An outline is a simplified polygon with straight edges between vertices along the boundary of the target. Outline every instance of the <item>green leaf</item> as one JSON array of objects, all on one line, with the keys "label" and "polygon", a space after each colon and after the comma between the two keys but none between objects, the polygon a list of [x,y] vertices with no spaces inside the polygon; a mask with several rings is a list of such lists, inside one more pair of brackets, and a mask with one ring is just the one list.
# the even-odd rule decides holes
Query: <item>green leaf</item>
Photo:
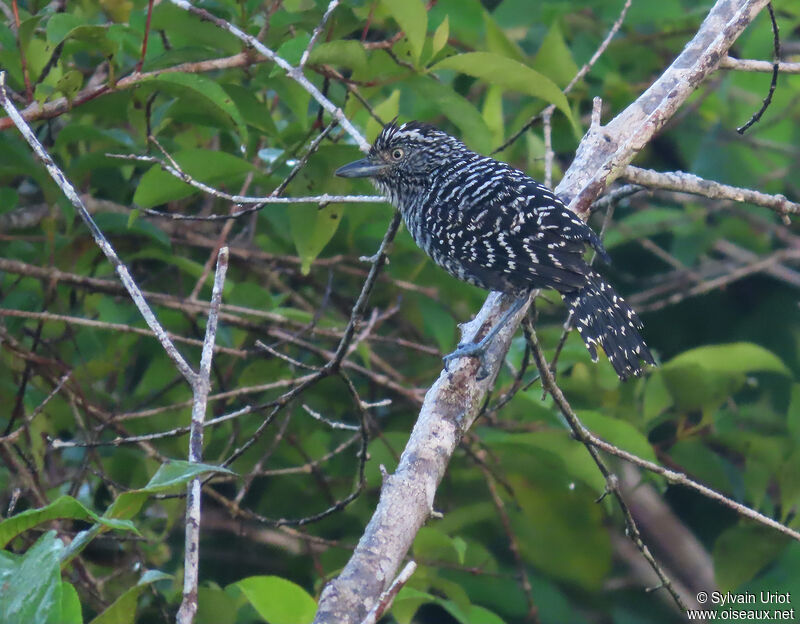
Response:
[{"label": "green leaf", "polygon": [[[288,62],[290,65],[297,66],[312,37],[306,32],[298,34],[294,37],[288,39],[282,43],[276,52],[276,54]],[[285,70],[276,64],[270,69],[269,77],[272,78],[285,75]]]},{"label": "green leaf", "polygon": [[556,83],[542,74],[519,62],[494,53],[486,52],[469,52],[447,58],[434,65],[433,70],[444,69],[452,70],[472,76],[491,84],[495,84],[509,90],[515,91],[539,98],[553,104],[576,126],[566,97]]},{"label": "green leaf", "polygon": [[23,49],[27,47],[40,21],[43,19],[44,15],[40,14],[22,20],[19,27],[18,34],[20,44]]},{"label": "green leaf", "polygon": [[63,12],[65,13],[56,13],[51,16],[47,23],[45,31],[47,41],[54,46],[66,39],[69,33],[80,26],[85,25],[85,20],[78,15],[71,13]]},{"label": "green leaf", "polygon": [[[598,590],[611,567],[611,547],[609,535],[603,524],[601,508],[588,497],[585,490],[560,488],[557,482],[528,483],[523,478],[509,478],[522,511],[509,507],[509,515],[520,543],[520,548],[527,560],[555,577],[577,584],[588,590]],[[579,542],[575,542],[575,535],[582,536]]]},{"label": "green leaf", "polygon": [[98,522],[112,529],[138,532],[134,526],[128,521],[110,519],[101,517],[73,497],[64,495],[42,508],[26,510],[7,519],[0,523],[0,548],[4,547],[17,536],[30,528],[55,519],[68,519]]},{"label": "green leaf", "polygon": [[[221,151],[194,148],[177,152],[173,156],[183,170],[194,179],[213,186],[224,182],[234,186],[248,172],[254,169],[249,162]],[[186,197],[200,191],[161,169],[160,165],[155,165],[142,176],[133,198],[134,203],[143,208],[148,208]]]},{"label": "green leaf", "polygon": [[432,49],[431,58],[435,58],[438,53],[445,47],[449,39],[449,15],[446,15],[445,17],[437,28],[433,36],[432,43]]},{"label": "green leaf", "polygon": [[572,57],[571,52],[565,42],[558,24],[554,21],[542,43],[540,48],[533,60],[532,67],[551,79],[563,89],[574,77],[578,73],[579,69]]},{"label": "green leaf", "polygon": [[86,25],[81,25],[71,30],[64,35],[64,40],[69,39],[83,43],[85,48],[89,51],[99,51],[104,57],[111,57],[115,55],[119,47],[116,41],[110,38],[108,29],[102,26]]},{"label": "green leaf", "polygon": [[94,216],[95,221],[98,226],[105,234],[110,235],[128,236],[135,235],[142,236],[156,243],[165,250],[171,250],[171,243],[168,235],[154,223],[140,219],[131,219],[130,215],[115,213],[101,213]]},{"label": "green leaf", "polygon": [[796,383],[792,385],[790,402],[787,417],[787,425],[789,432],[796,443],[800,444],[800,384]]},{"label": "green leaf", "polygon": [[669,455],[674,466],[713,488],[724,492],[731,490],[731,485],[728,471],[724,461],[719,455],[712,452],[698,439],[685,439],[677,442],[669,450]]},{"label": "green leaf", "polygon": [[471,624],[505,624],[504,620],[494,613],[483,607],[476,605],[472,605],[468,613],[468,622]]},{"label": "green leaf", "polygon": [[77,591],[71,583],[62,581],[61,586],[61,620],[58,624],[83,624],[81,605]]},{"label": "green leaf", "polygon": [[297,251],[302,263],[301,270],[305,276],[310,270],[311,264],[334,235],[340,222],[343,209],[342,204],[330,204],[322,208],[312,204],[299,204],[290,207],[290,223],[292,235]]},{"label": "green leaf", "polygon": [[133,8],[133,4],[132,0],[99,0],[100,4],[108,15],[116,22],[121,23],[129,22],[130,15]]},{"label": "green leaf", "polygon": [[425,604],[434,603],[438,601],[437,597],[429,593],[421,591],[413,587],[407,585],[400,590],[391,606],[391,614],[397,620],[398,624],[410,624],[415,614],[420,607]]},{"label": "green leaf", "polygon": [[725,373],[774,372],[791,377],[791,372],[779,358],[769,351],[758,345],[751,343],[741,342],[727,344],[703,346],[682,353],[663,365],[662,369],[674,369],[683,366],[696,364],[707,370],[712,370]]},{"label": "green leaf", "polygon": [[455,544],[452,538],[438,530],[430,527],[422,527],[417,534],[413,544],[413,550],[414,556],[418,559],[426,561],[440,561],[455,564],[460,564],[459,559],[463,559],[463,553],[459,553],[459,549]]},{"label": "green leaf", "polygon": [[503,113],[503,108],[502,89],[497,86],[491,86],[487,91],[484,101],[482,116],[487,126],[490,130],[493,144],[498,145],[503,142],[505,135],[505,123]]},{"label": "green leaf", "polygon": [[198,601],[197,624],[235,624],[237,617],[237,613],[238,605],[231,595],[227,592],[218,587],[208,587],[202,586],[198,588]]},{"label": "green leaf", "polygon": [[477,151],[486,153],[491,149],[492,141],[492,136],[486,123],[480,113],[473,104],[457,93],[451,88],[429,77],[419,76],[409,80],[408,85],[426,104],[435,108],[438,113],[442,113],[454,124],[459,128],[464,142]]},{"label": "green leaf", "polygon": [[127,590],[120,596],[104,611],[92,620],[89,624],[133,624],[136,620],[136,612],[138,599],[143,590],[149,585],[155,582],[171,578],[171,575],[166,574],[156,570],[151,570],[145,572],[137,584]]},{"label": "green leaf", "polygon": [[484,22],[486,29],[486,35],[488,51],[525,64],[525,55],[516,43],[510,40],[489,13],[484,13]]},{"label": "green leaf", "polygon": [[275,576],[253,576],[238,581],[235,585],[239,587],[262,618],[271,624],[309,624],[313,620],[317,606],[316,602],[303,588],[288,580]]},{"label": "green leaf", "polygon": [[665,384],[677,405],[683,409],[706,409],[715,407],[744,385],[746,373],[753,372],[772,372],[789,376],[790,372],[779,358],[762,347],[751,343],[733,343],[722,345],[714,345],[696,348],[680,354],[662,366],[661,371]]},{"label": "green leaf", "polygon": [[129,491],[119,495],[109,507],[103,517],[128,519],[137,513],[150,494],[162,492],[185,484],[193,478],[211,472],[221,472],[229,474],[236,474],[226,468],[202,463],[189,462],[184,460],[170,460],[169,462],[162,464],[144,488]]},{"label": "green leaf", "polygon": [[174,92],[175,89],[189,91],[195,96],[204,100],[217,109],[234,123],[240,136],[241,144],[246,146],[248,138],[248,132],[245,122],[234,101],[217,82],[201,74],[175,72],[161,74],[142,81],[144,83],[153,83],[165,90]]},{"label": "green leaf", "polygon": [[312,64],[326,64],[338,66],[342,66],[356,70],[361,70],[365,68],[367,64],[367,57],[362,43],[354,40],[337,40],[318,44],[312,50],[308,62]]},{"label": "green leaf", "polygon": [[0,622],[15,623],[62,624],[62,588],[60,560],[64,545],[56,536],[55,531],[48,531],[43,535],[20,557],[7,554],[0,561],[0,586],[3,590],[0,602]]},{"label": "green leaf", "polygon": [[672,398],[664,382],[664,378],[661,374],[660,369],[657,369],[648,376],[645,387],[643,406],[643,413],[644,421],[648,422],[659,416],[665,410],[673,404]]},{"label": "green leaf", "polygon": [[19,198],[18,192],[15,189],[7,187],[2,187],[0,190],[0,214],[13,210],[17,205]]},{"label": "green leaf", "polygon": [[734,591],[744,583],[750,580],[785,549],[790,539],[769,528],[752,524],[743,524],[726,529],[716,540],[713,551],[714,567],[717,583],[721,591]]},{"label": "green leaf", "polygon": [[[242,50],[242,43],[235,36],[207,21],[203,21],[198,17],[168,2],[162,2],[154,7],[152,18],[151,32],[163,30],[169,33],[169,37],[174,49],[179,50],[183,48],[202,46],[229,55],[236,54]],[[152,69],[145,63],[145,70]],[[207,53],[203,53],[203,58],[208,58]]]},{"label": "green leaf", "polygon": [[227,94],[231,97],[246,123],[253,127],[258,129],[273,137],[277,137],[279,134],[271,113],[268,106],[259,100],[251,89],[247,89],[239,85],[229,83],[221,85]]},{"label": "green leaf", "polygon": [[234,475],[234,472],[224,467],[208,464],[185,461],[186,460],[172,460],[161,465],[145,487],[141,491],[152,493],[157,493],[178,486],[186,484],[191,479],[210,472],[224,473]]},{"label": "green leaf", "polygon": [[424,45],[427,28],[428,17],[423,0],[381,0],[384,6],[407,36],[414,56],[415,64],[419,59]]}]

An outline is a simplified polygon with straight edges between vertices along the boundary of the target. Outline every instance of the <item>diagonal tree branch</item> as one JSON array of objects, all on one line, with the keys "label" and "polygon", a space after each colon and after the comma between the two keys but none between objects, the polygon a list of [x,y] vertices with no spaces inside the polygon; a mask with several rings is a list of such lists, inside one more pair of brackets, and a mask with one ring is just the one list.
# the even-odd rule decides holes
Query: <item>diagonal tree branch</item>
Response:
[{"label": "diagonal tree branch", "polygon": [[45,165],[50,175],[68,199],[74,205],[98,246],[106,256],[118,275],[120,280],[149,326],[179,371],[190,384],[194,383],[196,374],[177,349],[167,333],[158,321],[140,289],[108,240],[98,227],[75,189],[55,163],[7,96],[5,85],[5,72],[0,72],[0,103],[38,157]]}]

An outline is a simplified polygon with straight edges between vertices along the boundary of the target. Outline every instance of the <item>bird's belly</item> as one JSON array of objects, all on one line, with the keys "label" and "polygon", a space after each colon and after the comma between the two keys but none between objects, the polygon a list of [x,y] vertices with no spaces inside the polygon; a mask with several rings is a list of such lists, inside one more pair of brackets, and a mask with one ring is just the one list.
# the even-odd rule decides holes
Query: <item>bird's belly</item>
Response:
[{"label": "bird's belly", "polygon": [[407,228],[416,244],[440,267],[457,279],[487,290],[510,292],[524,291],[530,288],[525,286],[520,287],[510,283],[508,279],[509,275],[499,271],[485,271],[476,270],[476,266],[469,265],[460,260],[458,256],[463,256],[456,247],[461,243],[457,239],[448,237],[446,231],[437,232],[428,228],[411,214],[405,218]]}]

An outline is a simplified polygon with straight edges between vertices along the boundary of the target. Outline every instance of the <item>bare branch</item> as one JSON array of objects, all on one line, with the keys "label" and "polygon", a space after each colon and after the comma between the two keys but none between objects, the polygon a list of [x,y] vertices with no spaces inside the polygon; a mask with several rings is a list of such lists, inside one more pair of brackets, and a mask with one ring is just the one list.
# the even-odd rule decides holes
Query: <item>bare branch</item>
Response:
[{"label": "bare branch", "polygon": [[336,107],[331,101],[320,92],[318,88],[305,77],[301,67],[294,67],[284,59],[265,46],[256,38],[245,33],[231,23],[216,17],[207,11],[195,7],[186,0],[169,0],[180,8],[200,17],[204,20],[209,21],[238,38],[265,58],[273,62],[283,69],[290,78],[294,80],[314,98],[342,127],[356,142],[360,149],[366,153],[371,147],[364,137],[351,123],[340,108]]},{"label": "bare branch", "polygon": [[[746,60],[725,56],[720,63],[720,69],[745,71],[754,72],[773,72],[774,64],[768,61],[754,60]],[[800,73],[800,63],[796,62],[778,62],[778,72],[784,74],[796,74]]]},{"label": "bare branch", "polygon": [[38,157],[45,165],[52,178],[77,210],[82,219],[87,226],[95,242],[111,263],[136,306],[170,358],[187,381],[192,385],[195,379],[195,374],[178,350],[156,318],[141,291],[111,245],[96,224],[74,188],[50,156],[7,96],[5,86],[5,72],[0,72],[0,103]]},{"label": "bare branch", "polygon": [[[124,324],[107,322],[66,315],[57,314],[46,312],[35,312],[6,308],[0,308],[0,317],[12,317],[63,323],[94,328],[101,330],[135,334],[155,338],[155,334],[151,330]],[[214,345],[215,352],[242,358],[248,357],[249,353],[244,350]],[[195,346],[203,346],[203,341],[178,335],[171,332],[167,332],[168,337],[175,342]]]},{"label": "bare branch", "polygon": [[720,60],[760,10],[768,4],[768,0],[718,0],[708,14],[697,33],[664,73],[632,104],[600,130],[588,133],[579,146],[575,159],[556,190],[574,212],[584,216],[592,203],[624,170],[634,157],[672,117],[678,109],[707,77],[717,69]]},{"label": "bare branch", "polygon": [[800,203],[788,200],[784,195],[778,194],[772,195],[757,191],[740,187],[736,187],[704,179],[692,174],[683,172],[658,172],[629,165],[623,169],[621,176],[630,181],[642,186],[663,190],[691,193],[714,199],[724,199],[740,202],[746,202],[772,209],[782,216],[800,214]]},{"label": "bare branch", "polygon": [[[193,403],[188,458],[190,462],[198,463],[202,461],[202,453],[204,422],[210,386],[210,375],[222,294],[229,256],[227,247],[221,247],[217,257],[217,265],[201,359],[200,367],[193,384],[194,399]],[[177,616],[177,624],[192,624],[198,605],[199,555],[199,539],[201,515],[201,479],[198,477],[191,480],[187,487],[185,552],[183,598]]]},{"label": "bare branch", "polygon": [[[125,90],[163,74],[179,72],[190,73],[202,73],[216,70],[240,67],[262,62],[266,60],[255,56],[246,51],[235,55],[203,61],[185,63],[147,73],[141,73],[135,72],[118,80],[113,84],[106,82],[99,84],[94,84],[90,81],[89,86],[76,94],[69,100],[65,97],[59,97],[42,104],[37,101],[33,101],[20,112],[23,119],[31,121],[56,117],[75,107],[101,96]],[[11,127],[15,123],[9,118],[1,118],[0,123],[0,131]]]},{"label": "bare branch", "polygon": [[149,209],[144,209],[145,214],[179,220],[216,221],[234,219],[259,210],[266,204],[294,204],[311,203],[324,204],[349,202],[354,203],[386,203],[386,198],[382,196],[356,195],[346,195],[342,196],[325,194],[315,196],[297,197],[280,197],[273,194],[266,196],[258,196],[232,195],[214,188],[196,180],[178,167],[153,156],[117,154],[107,153],[107,157],[144,162],[149,162],[158,164],[167,172],[184,182],[210,195],[222,200],[238,204],[256,204],[255,208],[238,210],[226,215],[196,216],[175,214]]},{"label": "bare branch", "polygon": [[311,52],[328,20],[335,9],[339,4],[339,0],[331,0],[321,20],[313,32],[309,42],[300,59],[298,67],[301,71],[305,67]]},{"label": "bare branch", "polygon": [[795,540],[800,541],[800,532],[786,526],[746,506],[736,502],[722,494],[689,478],[684,474],[663,467],[625,451],[599,438],[586,429],[587,438],[590,444],[595,447],[654,473],[661,475],[669,481],[689,488],[732,509],[742,516],[750,519],[790,537]]}]

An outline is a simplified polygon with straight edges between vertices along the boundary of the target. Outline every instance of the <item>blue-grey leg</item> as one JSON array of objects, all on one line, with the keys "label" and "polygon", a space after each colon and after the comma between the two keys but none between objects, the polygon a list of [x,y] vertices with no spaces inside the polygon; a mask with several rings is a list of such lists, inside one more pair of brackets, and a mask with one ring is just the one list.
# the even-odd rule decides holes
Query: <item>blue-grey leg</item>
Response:
[{"label": "blue-grey leg", "polygon": [[484,378],[489,374],[484,359],[485,353],[490,343],[497,334],[508,322],[527,302],[529,297],[526,296],[515,299],[513,303],[501,318],[482,340],[476,343],[460,343],[455,351],[443,357],[445,370],[447,371],[450,361],[462,357],[478,357],[480,361],[480,366],[477,377],[479,380]]}]

